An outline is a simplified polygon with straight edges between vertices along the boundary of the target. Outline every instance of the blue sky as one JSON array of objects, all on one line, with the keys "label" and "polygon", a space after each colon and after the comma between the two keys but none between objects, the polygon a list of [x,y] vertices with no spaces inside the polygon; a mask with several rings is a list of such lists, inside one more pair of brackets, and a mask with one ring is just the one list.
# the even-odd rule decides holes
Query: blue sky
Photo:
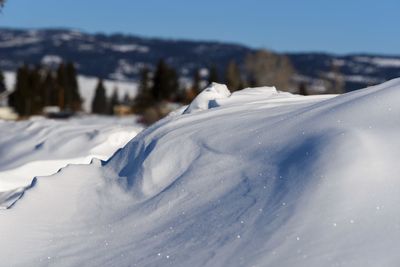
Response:
[{"label": "blue sky", "polygon": [[400,54],[400,1],[396,0],[328,0],[219,0],[148,0],[144,1],[126,0],[9,0],[0,17],[0,27],[40,28],[45,27],[67,27],[76,28],[89,32],[97,32],[112,33],[117,32],[137,34],[144,36],[174,38],[228,41],[240,43],[254,47],[271,49],[278,51],[317,51],[338,53],[365,52],[371,53]]}]

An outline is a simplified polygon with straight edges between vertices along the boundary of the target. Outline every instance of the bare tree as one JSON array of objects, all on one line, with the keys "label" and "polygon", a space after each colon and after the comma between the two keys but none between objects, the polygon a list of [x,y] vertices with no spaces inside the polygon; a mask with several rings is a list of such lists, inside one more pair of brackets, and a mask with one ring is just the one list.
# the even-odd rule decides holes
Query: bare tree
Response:
[{"label": "bare tree", "polygon": [[275,86],[281,90],[289,90],[291,86],[291,79],[294,74],[294,69],[288,57],[279,55],[265,50],[261,50],[253,54],[249,54],[246,58],[246,69],[248,73],[249,77],[250,84],[253,86]]},{"label": "bare tree", "polygon": [[238,66],[234,60],[230,61],[227,67],[225,75],[225,80],[226,84],[230,90],[231,91],[235,91],[244,88],[241,88],[243,84],[241,77],[241,74]]}]

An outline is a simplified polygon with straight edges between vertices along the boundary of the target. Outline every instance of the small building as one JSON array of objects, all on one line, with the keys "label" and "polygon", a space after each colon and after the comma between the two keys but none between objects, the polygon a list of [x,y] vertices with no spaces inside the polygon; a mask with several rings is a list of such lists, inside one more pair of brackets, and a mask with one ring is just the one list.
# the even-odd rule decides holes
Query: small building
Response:
[{"label": "small building", "polygon": [[117,105],[113,107],[114,116],[115,115],[120,116],[124,116],[132,114],[132,110],[130,106],[121,104],[122,105]]}]

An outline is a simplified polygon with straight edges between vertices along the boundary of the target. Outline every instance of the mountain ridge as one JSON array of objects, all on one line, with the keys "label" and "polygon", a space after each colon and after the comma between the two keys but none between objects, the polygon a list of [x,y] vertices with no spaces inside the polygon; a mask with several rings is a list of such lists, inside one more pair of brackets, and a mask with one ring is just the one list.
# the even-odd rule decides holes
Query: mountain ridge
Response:
[{"label": "mountain ridge", "polygon": [[[169,64],[177,69],[180,76],[189,78],[196,69],[209,68],[215,64],[221,77],[223,76],[225,68],[229,61],[234,60],[243,66],[244,59],[250,53],[255,53],[257,49],[238,43],[207,40],[169,39],[154,37],[147,37],[122,33],[105,34],[84,32],[79,29],[56,28],[32,29],[0,28],[0,69],[5,70],[15,71],[17,67],[25,63],[34,64],[54,65],[62,61],[72,61],[76,63],[80,74],[118,80],[137,80],[140,70],[144,65],[153,68],[159,59],[164,58]],[[311,87],[318,87],[326,80],[332,80],[332,67],[337,65],[346,84],[346,90],[350,91],[389,80],[400,76],[400,56],[394,55],[384,55],[373,53],[336,54],[327,52],[292,52],[276,54],[287,56],[291,61],[297,73],[296,81],[308,83]]]}]

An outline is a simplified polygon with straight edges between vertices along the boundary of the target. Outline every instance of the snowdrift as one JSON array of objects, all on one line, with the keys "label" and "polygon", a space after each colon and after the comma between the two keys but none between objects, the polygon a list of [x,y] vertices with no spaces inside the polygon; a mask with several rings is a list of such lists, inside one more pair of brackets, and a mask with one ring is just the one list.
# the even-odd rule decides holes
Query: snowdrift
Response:
[{"label": "snowdrift", "polygon": [[116,118],[96,116],[87,116],[89,117],[76,118],[64,121],[50,120],[39,117],[20,122],[0,121],[0,209],[4,209],[9,207],[22,196],[25,190],[31,187],[34,177],[54,174],[61,168],[71,164],[89,164],[92,158],[107,159],[118,149],[122,147],[142,129],[142,125],[136,124],[136,117]]},{"label": "snowdrift", "polygon": [[[383,84],[339,96],[315,96],[303,97],[277,91],[273,88],[246,89],[220,99],[208,98],[192,112],[168,117],[142,132],[106,162],[97,161],[89,165],[68,167],[50,177],[38,177],[36,182],[11,209],[0,211],[0,255],[6,265],[67,266],[352,266],[398,266],[400,259],[398,248],[400,244],[400,215],[398,204],[400,200],[399,160],[400,142],[398,138],[400,131],[400,80],[393,80]],[[217,105],[208,105],[213,100]]]}]

